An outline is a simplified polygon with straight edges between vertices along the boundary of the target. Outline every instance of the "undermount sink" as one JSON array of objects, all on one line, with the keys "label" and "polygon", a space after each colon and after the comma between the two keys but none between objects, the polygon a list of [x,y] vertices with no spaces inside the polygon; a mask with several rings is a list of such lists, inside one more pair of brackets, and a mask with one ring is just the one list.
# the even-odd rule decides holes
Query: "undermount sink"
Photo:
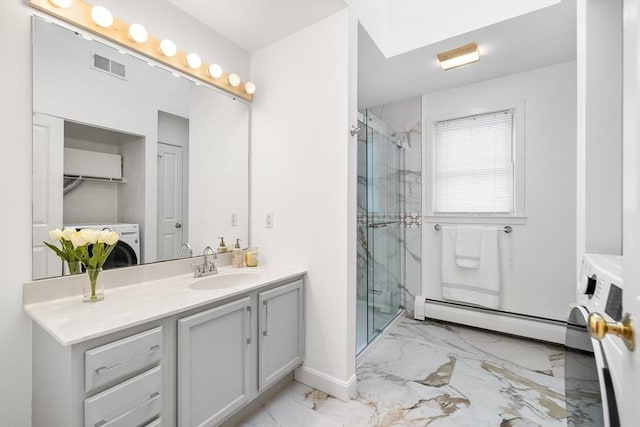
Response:
[{"label": "undermount sink", "polygon": [[245,272],[240,272],[236,273],[220,274],[197,279],[189,285],[190,288],[196,290],[208,290],[226,288],[239,286],[249,284],[256,281],[260,278],[260,274]]}]

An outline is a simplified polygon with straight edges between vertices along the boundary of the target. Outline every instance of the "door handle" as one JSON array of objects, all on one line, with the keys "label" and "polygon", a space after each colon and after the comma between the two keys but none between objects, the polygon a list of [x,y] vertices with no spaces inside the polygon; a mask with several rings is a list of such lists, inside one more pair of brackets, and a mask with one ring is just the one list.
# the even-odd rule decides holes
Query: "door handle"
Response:
[{"label": "door handle", "polygon": [[180,228],[182,227],[182,224],[178,222],[175,224],[175,228],[179,229]]},{"label": "door handle", "polygon": [[588,328],[591,336],[596,339],[601,340],[608,334],[610,334],[621,338],[629,350],[633,351],[635,346],[633,322],[629,313],[625,313],[621,321],[622,322],[610,323],[606,322],[602,315],[594,312],[589,315],[588,322]]},{"label": "door handle", "polygon": [[263,336],[267,336],[268,334],[268,324],[267,326],[268,318],[268,304],[267,300],[265,300],[263,301],[264,311],[264,325]]}]

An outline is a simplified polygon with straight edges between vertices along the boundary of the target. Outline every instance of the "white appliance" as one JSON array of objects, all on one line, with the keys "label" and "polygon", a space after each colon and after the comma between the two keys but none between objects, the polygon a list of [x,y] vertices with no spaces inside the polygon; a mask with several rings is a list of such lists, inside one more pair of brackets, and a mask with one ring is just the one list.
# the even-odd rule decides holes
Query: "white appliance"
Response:
[{"label": "white appliance", "polygon": [[119,240],[114,249],[103,266],[104,269],[118,268],[140,264],[141,259],[140,254],[140,240],[139,225],[130,223],[120,223],[116,224],[80,224],[66,225],[78,229],[87,228],[103,230],[106,229],[117,232],[119,236]]},{"label": "white appliance", "polygon": [[[576,291],[576,304],[572,305],[567,324],[565,344],[567,351],[565,357],[565,391],[567,402],[567,421],[569,426],[594,425],[603,425],[609,427],[620,426],[616,399],[616,395],[620,395],[621,373],[615,369],[621,364],[616,362],[624,352],[623,341],[607,336],[601,341],[591,338],[587,328],[589,314],[593,312],[600,313],[607,322],[619,322],[622,316],[623,268],[623,260],[621,256],[602,254],[584,254]],[[591,387],[593,402],[585,398],[585,391]]]}]

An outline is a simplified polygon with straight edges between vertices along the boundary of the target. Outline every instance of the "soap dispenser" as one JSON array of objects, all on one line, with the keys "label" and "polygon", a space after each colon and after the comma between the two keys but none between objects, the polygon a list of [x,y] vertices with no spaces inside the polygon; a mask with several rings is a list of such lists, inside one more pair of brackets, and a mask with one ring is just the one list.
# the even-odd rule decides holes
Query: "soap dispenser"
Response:
[{"label": "soap dispenser", "polygon": [[244,263],[244,251],[241,247],[240,244],[240,240],[242,239],[236,239],[236,242],[233,248],[232,253],[232,266],[236,268],[242,268]]},{"label": "soap dispenser", "polygon": [[217,237],[221,240],[220,241],[217,251],[218,254],[229,252],[229,250],[224,241],[224,238],[222,237]]}]

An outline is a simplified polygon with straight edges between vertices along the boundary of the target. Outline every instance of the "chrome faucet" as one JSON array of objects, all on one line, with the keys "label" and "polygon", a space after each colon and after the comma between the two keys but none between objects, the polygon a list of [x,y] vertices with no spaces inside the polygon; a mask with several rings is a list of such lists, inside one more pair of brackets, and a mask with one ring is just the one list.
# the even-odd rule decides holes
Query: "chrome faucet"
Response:
[{"label": "chrome faucet", "polygon": [[217,259],[217,255],[215,251],[211,246],[206,246],[203,252],[203,256],[204,260],[202,265],[197,265],[194,274],[195,278],[201,277],[209,275],[217,274],[217,270],[214,261],[208,262],[208,251],[213,255],[214,260]]},{"label": "chrome faucet", "polygon": [[179,257],[182,258],[183,256],[184,249],[186,249],[188,252],[188,257],[192,257],[193,255],[193,251],[191,245],[187,242],[186,242],[182,244],[180,248]]}]

